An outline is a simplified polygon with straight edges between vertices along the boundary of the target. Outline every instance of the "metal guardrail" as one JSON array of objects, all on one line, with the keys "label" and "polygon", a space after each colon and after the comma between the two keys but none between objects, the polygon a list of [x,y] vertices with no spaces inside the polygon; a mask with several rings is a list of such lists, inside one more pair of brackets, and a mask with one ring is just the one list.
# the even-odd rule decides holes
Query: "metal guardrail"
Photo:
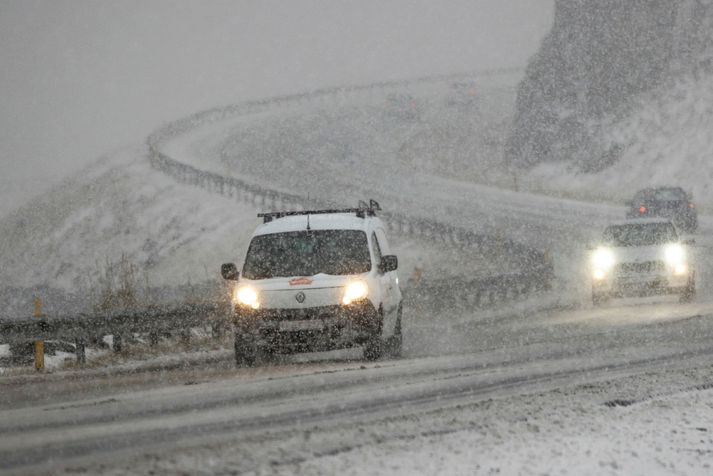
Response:
[{"label": "metal guardrail", "polygon": [[407,288],[404,293],[405,305],[421,312],[429,312],[438,313],[446,309],[482,309],[498,307],[498,305],[519,300],[537,293],[545,292],[550,290],[553,277],[551,270],[533,270],[529,272],[480,278],[469,280],[424,280]]},{"label": "metal guardrail", "polygon": [[150,344],[156,344],[160,335],[179,334],[183,340],[187,340],[191,328],[210,326],[215,335],[221,335],[227,321],[228,307],[217,304],[192,304],[169,308],[152,308],[134,309],[93,315],[55,316],[36,318],[5,319],[0,321],[0,335],[4,343],[12,344],[24,344],[34,341],[55,340],[74,343],[78,362],[85,362],[85,344],[94,341],[99,341],[104,336],[112,334],[114,351],[122,351],[123,337],[139,334],[148,335]]},{"label": "metal guardrail", "polygon": [[[192,328],[211,326],[214,337],[220,337],[229,322],[229,304],[192,304],[169,308],[152,308],[134,309],[94,315],[60,316],[0,320],[0,335],[4,343],[25,345],[40,341],[62,341],[73,344],[78,363],[86,362],[86,345],[91,342],[99,341],[106,335],[113,335],[113,349],[116,353],[122,350],[124,337],[139,334],[147,335],[150,344],[156,344],[160,335],[177,334],[186,342]],[[439,312],[445,307],[480,308],[494,307],[498,304],[515,300],[527,295],[548,290],[553,276],[544,276],[537,271],[481,278],[466,281],[460,280],[423,280],[417,283],[411,283],[404,293],[406,306],[424,312]]]},{"label": "metal guardrail", "polygon": [[[179,162],[152,147],[149,159],[153,167],[172,177],[182,183],[196,186],[210,192],[237,199],[254,206],[268,208],[272,210],[318,208],[323,205],[320,201],[251,184],[238,178],[226,177]],[[480,234],[461,228],[445,224],[429,219],[408,217],[404,215],[387,212],[379,212],[390,232],[395,232],[416,238],[437,241],[451,247],[465,248],[477,253],[505,252],[512,256],[517,256],[528,269],[537,263],[550,266],[544,253],[532,247],[507,239]]]}]

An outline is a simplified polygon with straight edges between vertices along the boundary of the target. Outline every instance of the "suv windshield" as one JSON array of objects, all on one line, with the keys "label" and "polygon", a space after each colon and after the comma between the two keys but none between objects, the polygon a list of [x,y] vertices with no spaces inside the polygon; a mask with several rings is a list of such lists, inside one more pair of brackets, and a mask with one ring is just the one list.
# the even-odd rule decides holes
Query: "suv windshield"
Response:
[{"label": "suv windshield", "polygon": [[243,269],[243,276],[248,279],[264,279],[276,277],[311,276],[318,274],[341,275],[367,273],[371,268],[371,263],[366,233],[358,230],[315,230],[280,233],[256,236],[251,242]]},{"label": "suv windshield", "polygon": [[622,247],[631,246],[647,246],[667,243],[677,241],[678,239],[675,229],[670,223],[647,223],[643,224],[634,224],[616,225],[606,228],[602,239],[609,245]]}]

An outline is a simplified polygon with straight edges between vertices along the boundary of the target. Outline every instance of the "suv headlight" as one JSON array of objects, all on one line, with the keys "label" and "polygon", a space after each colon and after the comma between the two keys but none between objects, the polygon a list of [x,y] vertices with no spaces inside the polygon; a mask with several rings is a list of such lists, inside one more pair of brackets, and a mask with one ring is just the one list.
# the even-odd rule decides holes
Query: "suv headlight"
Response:
[{"label": "suv headlight", "polygon": [[673,273],[679,277],[688,273],[686,254],[684,247],[677,243],[673,244],[667,245],[664,251],[664,258],[667,264],[673,268]]},{"label": "suv headlight", "polygon": [[366,298],[368,295],[368,286],[365,282],[361,281],[354,281],[345,286],[342,302],[344,305],[348,305],[355,301]]},{"label": "suv headlight", "polygon": [[237,287],[234,293],[233,301],[241,305],[250,307],[254,309],[259,309],[259,301],[257,291],[253,287],[249,286],[241,286]]},{"label": "suv headlight", "polygon": [[601,247],[596,249],[593,253],[592,256],[593,276],[597,279],[603,279],[608,271],[613,267],[616,261],[613,251],[608,248]]},{"label": "suv headlight", "polygon": [[664,256],[667,263],[668,264],[675,267],[682,264],[685,264],[686,256],[684,248],[679,244],[671,244],[667,245],[664,251]]}]

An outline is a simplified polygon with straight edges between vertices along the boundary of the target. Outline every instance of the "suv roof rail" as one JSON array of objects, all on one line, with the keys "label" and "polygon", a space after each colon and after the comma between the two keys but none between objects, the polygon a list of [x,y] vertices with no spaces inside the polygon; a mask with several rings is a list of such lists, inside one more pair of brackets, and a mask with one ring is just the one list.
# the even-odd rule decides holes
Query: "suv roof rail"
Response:
[{"label": "suv roof rail", "polygon": [[357,217],[364,218],[367,216],[376,216],[376,211],[381,211],[381,207],[377,201],[370,199],[368,205],[365,201],[359,200],[358,207],[354,208],[334,209],[309,210],[291,211],[282,211],[258,213],[258,217],[263,219],[263,223],[267,223],[273,220],[289,216],[342,213],[355,213]]}]

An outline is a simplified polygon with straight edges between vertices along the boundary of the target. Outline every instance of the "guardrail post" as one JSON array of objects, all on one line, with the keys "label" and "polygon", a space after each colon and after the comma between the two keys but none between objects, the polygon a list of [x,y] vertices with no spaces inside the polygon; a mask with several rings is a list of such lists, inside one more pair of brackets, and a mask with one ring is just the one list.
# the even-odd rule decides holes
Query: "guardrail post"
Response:
[{"label": "guardrail post", "polygon": [[224,323],[217,318],[214,318],[213,322],[211,324],[211,330],[213,339],[220,339],[223,337],[224,331]]},{"label": "guardrail post", "polygon": [[149,345],[152,347],[156,347],[154,346],[158,345],[159,340],[159,336],[158,332],[154,331],[150,331],[148,335],[149,341]]},{"label": "guardrail post", "polygon": [[84,339],[78,338],[75,343],[76,349],[76,358],[78,364],[86,364],[86,347]]},{"label": "guardrail post", "polygon": [[190,342],[190,329],[184,329],[180,331],[180,339],[182,344],[187,346]]},{"label": "guardrail post", "polygon": [[114,334],[113,337],[112,347],[114,352],[117,353],[122,351],[123,344],[122,340],[122,336],[119,334]]},{"label": "guardrail post", "polygon": [[[35,369],[38,371],[42,371],[45,365],[44,362],[44,340],[38,340],[34,342],[34,359]],[[35,297],[33,302],[34,308],[34,317],[40,320],[43,316],[42,302],[39,297]]]}]

